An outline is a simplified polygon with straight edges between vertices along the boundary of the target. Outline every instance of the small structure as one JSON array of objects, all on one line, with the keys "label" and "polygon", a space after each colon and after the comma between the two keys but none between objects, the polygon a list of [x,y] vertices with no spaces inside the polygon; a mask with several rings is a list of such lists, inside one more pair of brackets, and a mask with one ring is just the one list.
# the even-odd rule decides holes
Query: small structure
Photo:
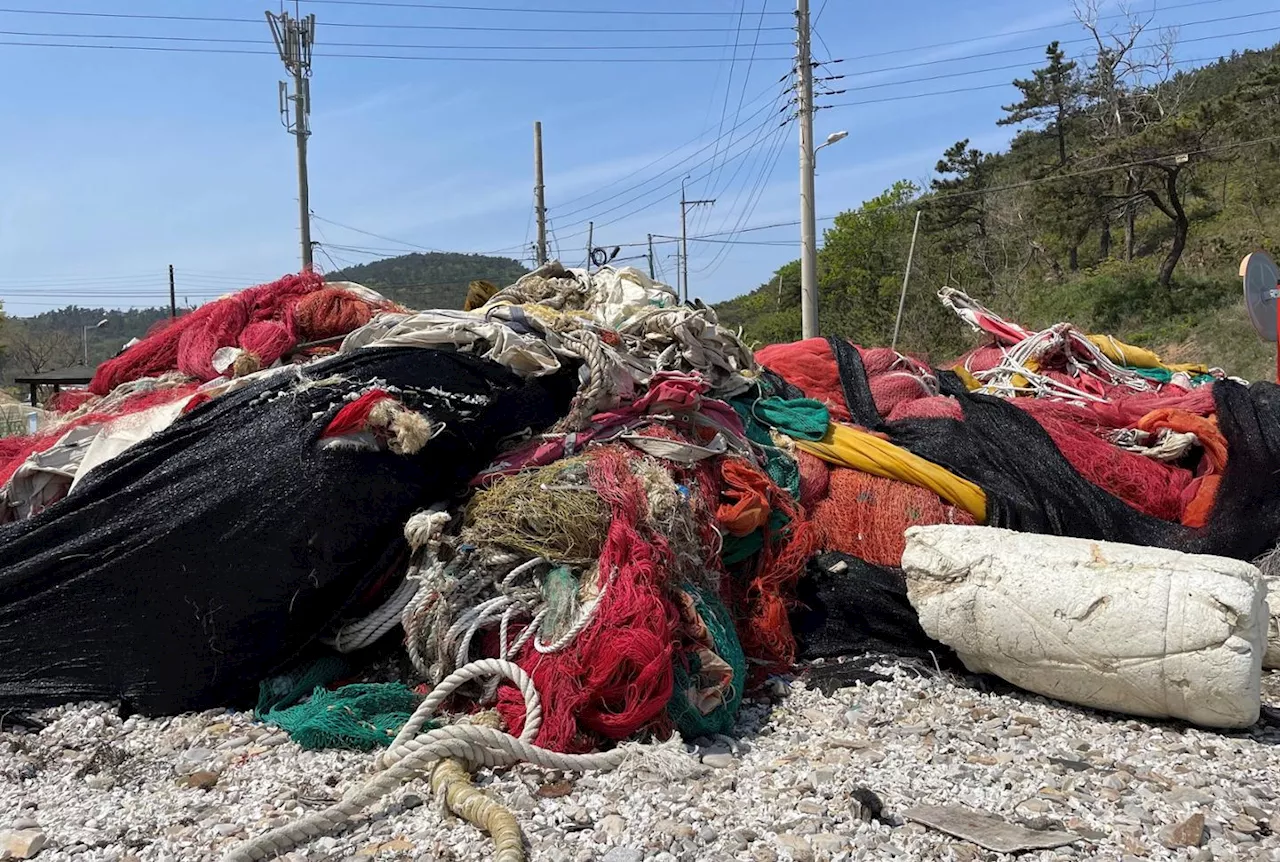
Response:
[{"label": "small structure", "polygon": [[89,385],[97,369],[82,365],[69,368],[16,376],[15,383],[19,385],[29,385],[30,401],[31,406],[38,406],[38,387],[43,386],[52,386],[55,393],[59,392],[63,386]]}]

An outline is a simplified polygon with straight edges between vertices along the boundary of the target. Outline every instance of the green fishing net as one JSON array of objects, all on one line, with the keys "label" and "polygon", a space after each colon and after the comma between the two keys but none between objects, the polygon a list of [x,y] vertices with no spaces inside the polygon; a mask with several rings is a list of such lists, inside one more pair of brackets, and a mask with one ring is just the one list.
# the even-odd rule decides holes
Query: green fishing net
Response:
[{"label": "green fishing net", "polygon": [[[281,728],[304,749],[344,748],[365,751],[389,745],[422,699],[402,683],[349,684],[333,691],[320,687],[315,688],[308,701],[290,707],[269,710],[257,717]],[[423,729],[431,729],[437,725],[429,722]]]},{"label": "green fishing net", "polygon": [[696,610],[714,641],[714,652],[731,667],[733,675],[732,686],[723,703],[705,715],[689,700],[688,691],[691,685],[696,685],[701,666],[698,654],[687,653],[677,657],[674,663],[674,682],[672,696],[668,706],[668,714],[682,735],[687,739],[732,731],[742,701],[746,678],[746,658],[738,638],[730,612],[717,596],[687,585],[684,590],[694,599]]}]

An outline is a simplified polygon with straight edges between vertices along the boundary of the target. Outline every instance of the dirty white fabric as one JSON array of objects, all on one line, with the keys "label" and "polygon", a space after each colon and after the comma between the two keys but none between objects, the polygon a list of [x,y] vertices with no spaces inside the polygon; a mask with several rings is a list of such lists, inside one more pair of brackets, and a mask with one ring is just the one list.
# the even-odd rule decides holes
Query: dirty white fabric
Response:
[{"label": "dirty white fabric", "polygon": [[412,315],[400,314],[381,314],[368,324],[350,333],[342,342],[340,353],[364,347],[394,347],[409,346],[429,348],[452,347],[474,351],[526,377],[545,375],[559,370],[562,364],[546,341],[533,335],[520,334],[503,322],[487,319],[483,313],[445,310],[432,310]]},{"label": "dirty white fabric", "polygon": [[182,398],[172,403],[158,405],[143,411],[114,419],[100,427],[85,451],[67,493],[73,492],[87,474],[95,467],[117,456],[133,446],[172,424],[180,415],[189,398]]},{"label": "dirty white fabric", "polygon": [[954,648],[971,671],[993,673],[1024,689],[1090,707],[1143,716],[1178,718],[1209,727],[1244,728],[1256,722],[1260,711],[1260,675],[1268,624],[1265,583],[1258,568],[1237,560],[1097,541],[1019,533],[985,527],[939,525],[909,528],[903,561],[910,599],[927,634]]},{"label": "dirty white fabric", "polygon": [[0,489],[0,523],[28,519],[65,497],[69,492],[76,474],[90,445],[100,429],[101,425],[86,425],[68,431],[49,449],[29,456]]}]

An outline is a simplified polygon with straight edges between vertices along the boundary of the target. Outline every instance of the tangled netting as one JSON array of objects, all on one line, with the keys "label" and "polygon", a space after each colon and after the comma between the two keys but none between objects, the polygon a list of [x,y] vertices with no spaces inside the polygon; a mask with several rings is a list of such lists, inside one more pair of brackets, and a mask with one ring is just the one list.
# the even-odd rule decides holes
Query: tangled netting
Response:
[{"label": "tangled netting", "polygon": [[[511,862],[523,853],[516,821],[464,781],[466,766],[514,763],[619,766],[623,742],[639,735],[702,737],[731,732],[750,687],[803,661],[873,651],[955,668],[956,657],[921,630],[900,569],[907,529],[917,524],[979,524],[1257,559],[1280,537],[1280,387],[1240,384],[1204,367],[1168,365],[1150,352],[1062,324],[1032,333],[951,290],[942,299],[988,340],[950,369],[836,337],[765,347],[755,359],[707,306],[680,304],[672,291],[632,269],[570,270],[552,263],[506,287],[472,282],[462,310],[403,311],[363,288],[300,274],[231,295],[167,325],[100,368],[91,394],[62,399],[62,416],[35,436],[0,440],[0,525],[0,572],[0,709],[23,709],[95,697],[153,714],[259,700],[259,713],[308,747],[386,748],[371,782],[330,809],[250,842],[233,858],[260,859],[341,825],[364,806],[425,769],[447,805],[491,829]],[[405,678],[375,686],[353,674],[368,646],[403,637]],[[446,705],[476,718],[466,727],[434,712]]]},{"label": "tangled netting", "polygon": [[[157,324],[145,338],[98,368],[89,387],[94,394],[105,395],[122,383],[175,370],[198,381],[208,381],[228,372],[242,374],[270,366],[298,345],[342,336],[369,322],[374,312],[396,307],[370,291],[355,292],[337,287],[325,287],[322,275],[306,271],[235,293],[207,304],[186,315]],[[235,349],[226,359],[226,367],[217,367],[219,351],[229,348]]]}]

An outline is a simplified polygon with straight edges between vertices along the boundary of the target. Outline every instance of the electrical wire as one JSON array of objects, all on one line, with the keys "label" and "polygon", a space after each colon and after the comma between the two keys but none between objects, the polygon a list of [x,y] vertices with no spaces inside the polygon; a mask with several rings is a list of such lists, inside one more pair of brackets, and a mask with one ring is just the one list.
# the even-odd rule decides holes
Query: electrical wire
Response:
[{"label": "electrical wire", "polygon": [[[910,46],[873,53],[853,56],[844,59],[849,62],[941,48],[951,48],[957,45],[968,44],[1057,29],[1071,25],[1070,20],[1059,23],[1015,30],[1005,30],[981,36],[964,39],[949,40],[945,42]],[[1176,5],[1165,6],[1153,11],[1164,12],[1180,9],[1222,3],[1228,0],[1198,0]],[[1112,20],[1131,17],[1129,13],[1119,13],[1100,17],[1095,20],[1100,21]]]},{"label": "electrical wire", "polygon": [[[732,53],[728,68],[728,72],[724,98],[722,102],[720,116],[715,141],[715,147],[713,151],[711,178],[716,175],[716,159],[718,158],[728,106],[732,96],[734,73],[737,62],[738,49],[741,37],[741,31],[746,5],[746,0],[738,0],[738,11]],[[714,180],[709,178],[703,189],[702,197],[711,197],[714,193]],[[701,216],[701,213],[695,215],[695,221]],[[712,190],[709,194],[708,189]]]},{"label": "electrical wire", "polygon": [[[84,18],[205,23],[226,23],[243,24],[261,27],[264,19],[203,16],[102,12],[63,10],[0,8],[0,14],[20,14]],[[518,27],[402,23],[392,24],[325,20],[320,23],[324,29],[339,28],[386,30],[410,30],[484,32],[548,33],[565,33],[565,27]],[[733,28],[689,27],[647,28],[627,26],[626,33],[729,33]],[[794,28],[787,26],[774,26],[762,28],[771,32],[790,32]]]},{"label": "electrical wire", "polygon": [[[748,196],[746,205],[735,222],[733,230],[737,230],[751,217],[762,198],[770,178],[776,170],[778,162],[785,150],[786,126],[779,130],[778,140],[775,142],[773,156],[770,161],[766,155],[763,169],[757,177],[756,182]],[[717,271],[727,257],[732,245],[737,243],[732,240],[721,240],[723,246],[710,262],[697,270],[700,275],[708,276]],[[734,206],[738,205],[736,197]],[[731,232],[730,236],[736,235]]]},{"label": "electrical wire", "polygon": [[[1015,48],[969,54],[955,57],[890,66],[886,66],[855,72],[846,72],[846,77],[856,77],[959,62],[965,60],[998,56],[1034,50],[1042,52],[1046,46],[1039,44]],[[1186,22],[1175,24],[1161,25],[1160,29],[1179,29],[1269,15],[1280,14],[1280,8],[1265,11]],[[1218,34],[1190,39],[1179,39],[1178,44],[1249,35],[1270,30],[1250,30],[1238,32]],[[1060,46],[1079,44],[1095,44],[1093,37],[1084,37],[1079,39],[1057,40]]]},{"label": "electrical wire", "polygon": [[[672,44],[584,45],[492,45],[416,44],[377,42],[326,42],[323,47],[422,50],[508,51],[601,50],[607,51],[628,50],[712,50],[732,47],[727,44]],[[37,38],[100,39],[123,39],[143,41],[212,43],[221,44],[274,45],[273,40],[219,37],[136,34],[111,34],[0,30],[0,35]],[[768,47],[788,47],[790,42],[763,43]]]},{"label": "electrical wire", "polygon": [[[561,208],[592,197],[602,191],[606,190],[639,174],[658,164],[678,152],[696,143],[712,131],[709,126],[691,139],[673,148],[652,161],[609,183],[596,189],[592,192],[577,196],[559,204]],[[756,104],[774,90],[775,84],[771,83],[748,103],[748,106]],[[761,114],[762,109],[748,116],[748,121]],[[690,157],[706,149],[705,147],[690,154]],[[583,210],[569,210],[570,215]],[[632,185],[631,189],[639,187]],[[774,103],[778,97],[775,95]]]},{"label": "electrical wire", "polygon": [[[602,221],[600,217],[615,212],[632,203],[661,191],[663,186],[659,186],[651,190],[637,195],[629,199],[598,213],[591,219],[583,219],[572,223],[568,226],[576,226],[590,220],[595,220],[598,228],[616,223],[653,207],[665,201],[672,199],[680,192],[678,188],[609,221]],[[732,156],[726,158],[732,160],[744,157],[751,152],[753,145],[749,145],[748,148]],[[707,164],[708,160],[704,160],[693,167],[694,168]],[[705,175],[694,178],[695,182],[704,179]],[[580,231],[565,238],[576,236],[586,231]],[[663,185],[671,185],[675,180],[671,180]]]},{"label": "electrical wire", "polygon": [[[567,212],[557,212],[558,217],[563,218],[590,211],[601,215],[610,213],[655,191],[673,181],[676,176],[693,171],[709,163],[711,159],[705,159],[690,165],[690,161],[699,154],[711,148],[712,144],[707,144],[648,179],[632,185],[590,205],[576,208]],[[739,143],[755,132],[776,122],[775,116],[779,112],[773,109],[781,98],[780,94],[775,97],[773,102],[754,112],[726,134],[731,135],[740,128],[764,114],[764,120],[747,130],[738,139]],[[659,181],[663,177],[668,177],[651,190],[634,195],[620,204],[601,213],[597,208],[604,204]],[[576,226],[592,219],[584,218],[563,226]],[[734,141],[731,140],[728,146],[732,148]]]},{"label": "electrical wire", "polygon": [[[1012,87],[1012,82],[1006,82],[908,94],[879,98],[840,102],[835,102],[829,105],[820,106],[822,109],[886,103],[932,97]],[[1212,57],[1173,61],[1169,65],[1174,67],[1214,61],[1220,58]],[[1272,29],[1280,31],[1280,26]]]},{"label": "electrical wire", "polygon": [[[350,59],[441,62],[540,63],[668,64],[691,63],[716,63],[722,61],[713,57],[617,57],[597,58],[573,56],[568,57],[452,56],[352,53],[315,51],[314,56],[329,59]],[[137,51],[147,52],[222,55],[278,56],[278,52],[233,48],[214,48],[156,45],[94,44],[59,42],[46,42],[1,40],[0,46],[92,50]],[[775,57],[768,60],[779,61],[790,59],[786,57]],[[118,36],[114,38],[146,38]]]},{"label": "electrical wire", "polygon": [[[720,11],[688,10],[645,10],[641,12],[627,10],[532,8],[427,3],[417,2],[392,2],[388,0],[305,0],[307,4],[410,9],[417,9],[536,14],[598,15],[611,16],[694,16],[707,17],[733,14]],[[788,16],[793,13],[778,11],[767,13],[776,16]]]}]

